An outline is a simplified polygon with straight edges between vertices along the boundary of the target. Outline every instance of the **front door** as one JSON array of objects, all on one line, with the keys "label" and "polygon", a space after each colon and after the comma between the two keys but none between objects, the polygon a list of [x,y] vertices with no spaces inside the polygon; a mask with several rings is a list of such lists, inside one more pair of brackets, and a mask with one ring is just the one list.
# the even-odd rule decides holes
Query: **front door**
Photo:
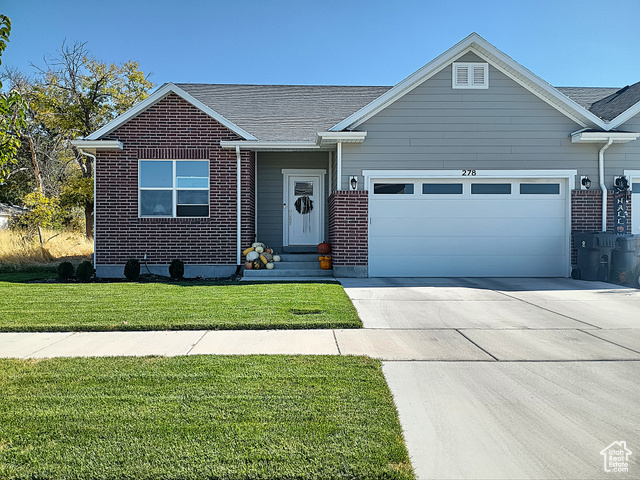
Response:
[{"label": "front door", "polygon": [[323,173],[314,171],[310,172],[299,171],[301,172],[284,172],[285,187],[284,212],[284,246],[317,245],[323,241],[323,210],[324,196]]}]

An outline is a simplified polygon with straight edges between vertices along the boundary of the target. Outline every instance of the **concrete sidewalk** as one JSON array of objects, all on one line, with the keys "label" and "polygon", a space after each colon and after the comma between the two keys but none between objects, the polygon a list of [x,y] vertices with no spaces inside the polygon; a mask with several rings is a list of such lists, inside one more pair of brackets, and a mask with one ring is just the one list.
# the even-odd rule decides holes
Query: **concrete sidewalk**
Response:
[{"label": "concrete sidewalk", "polygon": [[387,361],[517,361],[640,360],[640,329],[619,330],[536,330],[376,329],[337,329],[333,330],[252,330],[230,331],[155,331],[0,333],[0,357],[11,358],[85,357],[92,356],[142,356],[153,355],[164,356],[210,354],[240,355],[257,354],[364,355]]}]

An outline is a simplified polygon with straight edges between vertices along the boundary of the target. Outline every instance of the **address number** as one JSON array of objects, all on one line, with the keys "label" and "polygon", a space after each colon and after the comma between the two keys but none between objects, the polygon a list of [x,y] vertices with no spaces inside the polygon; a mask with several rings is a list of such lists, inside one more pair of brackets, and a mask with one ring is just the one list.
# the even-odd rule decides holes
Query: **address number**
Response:
[{"label": "address number", "polygon": [[469,170],[463,169],[462,172],[462,176],[476,176],[477,173],[476,170]]}]

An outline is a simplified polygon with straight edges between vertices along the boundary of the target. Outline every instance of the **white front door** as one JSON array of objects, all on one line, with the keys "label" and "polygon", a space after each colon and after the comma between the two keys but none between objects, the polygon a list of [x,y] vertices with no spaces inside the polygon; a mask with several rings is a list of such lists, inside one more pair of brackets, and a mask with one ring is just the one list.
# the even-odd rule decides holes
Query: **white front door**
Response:
[{"label": "white front door", "polygon": [[284,246],[316,245],[322,242],[324,234],[323,230],[324,224],[323,210],[324,198],[324,173],[317,171],[283,171],[285,180],[284,189],[285,194],[284,203]]}]

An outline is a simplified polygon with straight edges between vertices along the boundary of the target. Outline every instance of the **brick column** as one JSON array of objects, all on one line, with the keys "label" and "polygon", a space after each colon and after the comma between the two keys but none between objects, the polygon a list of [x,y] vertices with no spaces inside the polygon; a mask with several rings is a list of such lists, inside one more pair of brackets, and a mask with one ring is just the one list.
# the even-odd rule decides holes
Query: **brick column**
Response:
[{"label": "brick column", "polygon": [[334,191],[329,198],[329,241],[332,246],[332,250],[334,274],[337,277],[368,277],[368,191]]}]

